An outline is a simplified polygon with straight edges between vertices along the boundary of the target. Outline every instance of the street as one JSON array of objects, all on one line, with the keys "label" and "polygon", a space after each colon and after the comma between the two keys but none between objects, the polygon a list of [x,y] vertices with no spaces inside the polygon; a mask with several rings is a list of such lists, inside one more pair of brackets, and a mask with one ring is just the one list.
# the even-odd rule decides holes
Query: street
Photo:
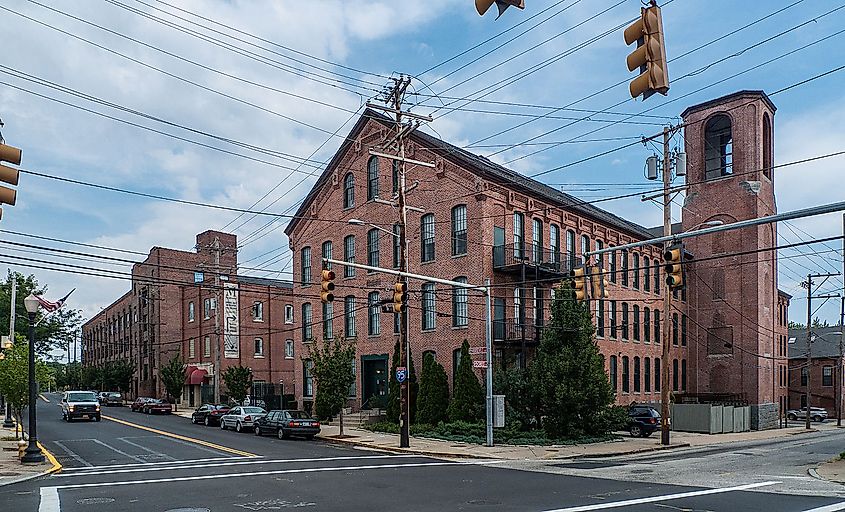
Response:
[{"label": "street", "polygon": [[[464,510],[565,511],[617,509],[639,511],[668,507],[680,510],[711,510],[824,511],[845,509],[844,494],[835,485],[814,480],[806,474],[806,466],[826,460],[842,444],[840,431],[795,437],[775,445],[762,442],[644,456],[601,460],[549,461],[445,460],[351,448],[319,441],[281,440],[194,425],[179,416],[151,416],[131,412],[125,407],[105,408],[102,422],[79,421],[68,424],[61,421],[55,395],[47,395],[52,403],[38,403],[41,441],[65,467],[50,477],[0,488],[0,499],[12,510],[48,512],[101,511],[170,511],[183,509],[216,511],[271,510],[308,507],[317,510]],[[785,463],[774,466],[775,458]]]}]

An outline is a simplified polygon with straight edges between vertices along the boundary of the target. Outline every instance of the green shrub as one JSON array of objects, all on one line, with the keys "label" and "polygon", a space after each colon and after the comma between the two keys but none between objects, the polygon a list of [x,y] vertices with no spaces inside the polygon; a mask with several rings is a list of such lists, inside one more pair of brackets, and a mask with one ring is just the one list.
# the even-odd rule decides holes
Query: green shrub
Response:
[{"label": "green shrub", "polygon": [[463,421],[473,422],[482,419],[484,412],[484,391],[472,367],[468,340],[465,339],[461,345],[459,364],[456,372],[453,395],[447,411],[450,422]]},{"label": "green shrub", "polygon": [[417,421],[423,424],[430,424],[434,425],[447,420],[447,411],[449,404],[449,396],[448,379],[444,368],[434,358],[433,354],[427,353],[424,357],[418,401]]}]

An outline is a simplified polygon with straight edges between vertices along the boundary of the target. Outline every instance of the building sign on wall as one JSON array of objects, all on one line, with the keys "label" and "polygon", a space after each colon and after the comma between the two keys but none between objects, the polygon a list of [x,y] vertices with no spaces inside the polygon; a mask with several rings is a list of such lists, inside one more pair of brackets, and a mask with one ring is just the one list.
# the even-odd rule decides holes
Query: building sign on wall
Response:
[{"label": "building sign on wall", "polygon": [[239,359],[239,299],[237,285],[233,283],[223,283],[223,291],[224,295],[223,304],[224,326],[224,358]]}]

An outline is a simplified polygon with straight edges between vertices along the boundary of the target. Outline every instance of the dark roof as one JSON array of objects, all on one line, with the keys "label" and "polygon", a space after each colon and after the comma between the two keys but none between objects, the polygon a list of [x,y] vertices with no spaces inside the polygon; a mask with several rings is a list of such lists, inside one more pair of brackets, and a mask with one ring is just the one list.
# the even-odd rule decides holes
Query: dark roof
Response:
[{"label": "dark roof", "polygon": [[273,279],[269,279],[243,275],[236,276],[236,281],[239,283],[252,284],[262,286],[293,289],[293,285],[291,281],[286,281]]},{"label": "dark roof", "polygon": [[772,112],[776,112],[776,107],[763,90],[742,90],[717,98],[709,100],[705,102],[687,107],[681,114],[681,118],[685,119],[690,114],[696,111],[708,108],[714,105],[722,103],[744,96],[760,96],[767,103],[772,110]]},{"label": "dark roof", "polygon": [[[654,227],[646,229],[650,233],[650,237],[660,237],[664,236],[663,229],[663,225]],[[683,230],[681,222],[671,224],[671,231],[673,235],[681,233]]]},{"label": "dark roof", "polygon": [[788,299],[788,300],[792,298],[793,296],[790,294],[780,289],[778,289],[778,294]]},{"label": "dark roof", "polygon": [[[474,154],[421,131],[417,130],[410,137],[445,159],[449,160],[483,178],[515,189],[534,197],[543,199],[553,205],[588,217],[598,222],[606,224],[637,238],[646,239],[651,238],[652,234],[647,228],[629,221],[540,182],[497,164],[483,156]],[[302,203],[294,218],[285,229],[285,233],[289,234],[299,219],[306,211],[314,197],[359,131],[363,128],[368,118],[390,127],[394,121],[373,109],[366,109],[308,195]]]},{"label": "dark roof", "polygon": [[[812,358],[839,358],[840,334],[834,334],[842,331],[842,327],[837,325],[832,327],[813,328],[812,331],[815,336],[811,346],[811,354]],[[788,355],[790,359],[799,359],[806,358],[807,350],[807,333],[806,329],[789,329]]]}]

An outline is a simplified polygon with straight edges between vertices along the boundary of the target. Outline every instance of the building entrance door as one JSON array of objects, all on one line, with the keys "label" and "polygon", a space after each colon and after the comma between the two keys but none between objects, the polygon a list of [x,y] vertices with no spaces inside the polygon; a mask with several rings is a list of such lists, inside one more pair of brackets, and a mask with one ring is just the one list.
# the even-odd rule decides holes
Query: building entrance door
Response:
[{"label": "building entrance door", "polygon": [[384,408],[386,404],[388,389],[388,359],[386,355],[362,356],[362,408],[368,409],[379,408]]}]

